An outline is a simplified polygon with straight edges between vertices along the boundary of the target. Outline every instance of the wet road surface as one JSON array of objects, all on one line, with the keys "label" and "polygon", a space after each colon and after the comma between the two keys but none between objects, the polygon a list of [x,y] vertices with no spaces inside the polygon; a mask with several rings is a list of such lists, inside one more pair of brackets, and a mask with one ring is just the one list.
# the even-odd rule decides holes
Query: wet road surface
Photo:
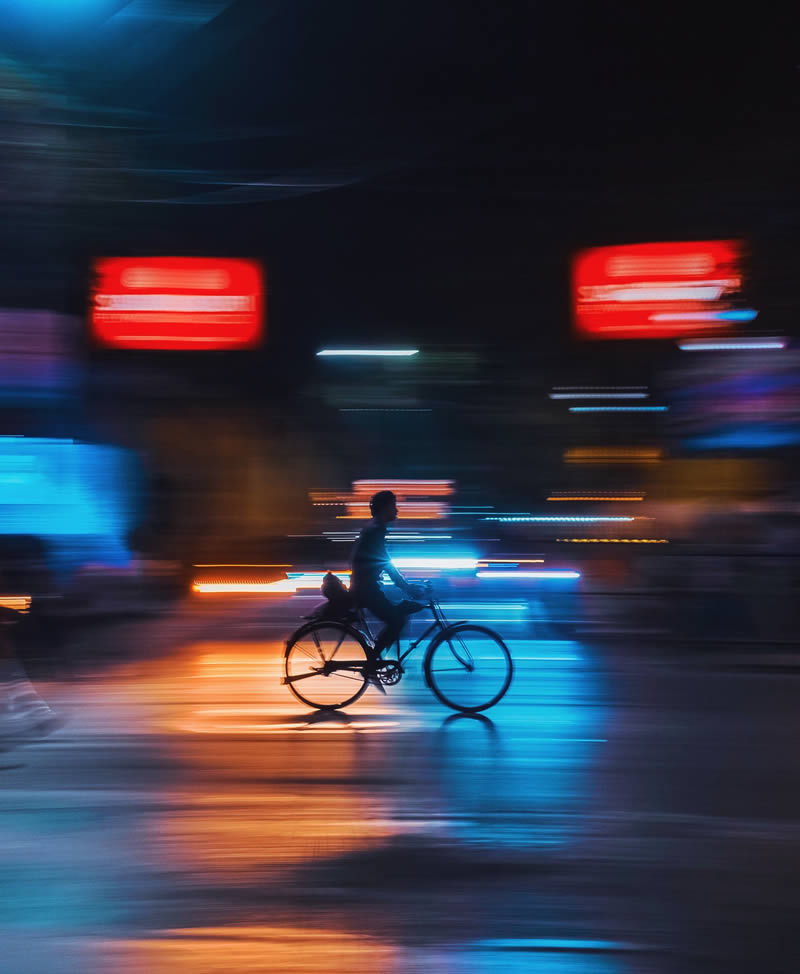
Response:
[{"label": "wet road surface", "polygon": [[3,972],[432,972],[534,971],[549,974],[621,974],[656,971],[795,972],[798,968],[797,881],[800,845],[798,759],[800,673],[707,665],[646,652],[611,653],[566,639],[532,638],[523,626],[504,621],[517,672],[507,698],[482,719],[450,715],[424,686],[419,653],[403,680],[384,696],[372,688],[346,714],[318,715],[299,705],[279,683],[282,641],[290,629],[288,600],[278,608],[150,623],[124,649],[125,661],[39,686],[66,718],[65,726],[43,742],[7,748],[0,756],[2,783]]}]

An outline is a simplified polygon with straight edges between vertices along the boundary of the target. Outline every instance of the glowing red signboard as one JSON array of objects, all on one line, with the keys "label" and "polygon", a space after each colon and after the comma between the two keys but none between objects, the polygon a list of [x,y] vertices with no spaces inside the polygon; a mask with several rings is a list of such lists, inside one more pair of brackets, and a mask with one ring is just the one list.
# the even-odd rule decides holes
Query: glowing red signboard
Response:
[{"label": "glowing red signboard", "polygon": [[262,338],[264,310],[262,270],[255,262],[240,259],[182,258],[159,257],[155,258],[105,258],[94,261],[95,278],[92,296],[91,325],[94,336],[101,344],[123,348],[164,349],[219,349],[252,347]]},{"label": "glowing red signboard", "polygon": [[656,243],[595,248],[579,253],[573,263],[573,306],[575,326],[583,336],[598,339],[620,339],[664,338],[729,330],[731,323],[750,320],[756,316],[755,310],[739,308],[737,300],[742,288],[742,244],[733,240]]}]

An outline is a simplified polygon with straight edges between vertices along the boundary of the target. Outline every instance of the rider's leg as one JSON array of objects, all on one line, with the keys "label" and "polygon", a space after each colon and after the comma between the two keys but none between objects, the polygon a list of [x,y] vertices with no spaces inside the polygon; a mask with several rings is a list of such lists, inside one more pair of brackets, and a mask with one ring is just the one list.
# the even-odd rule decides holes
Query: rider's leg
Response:
[{"label": "rider's leg", "polygon": [[375,615],[385,623],[384,628],[377,635],[374,648],[374,658],[377,659],[385,649],[391,646],[400,636],[409,615],[423,608],[422,604],[406,600],[399,603],[393,603],[381,591],[371,593],[368,601],[364,600],[363,604]]}]

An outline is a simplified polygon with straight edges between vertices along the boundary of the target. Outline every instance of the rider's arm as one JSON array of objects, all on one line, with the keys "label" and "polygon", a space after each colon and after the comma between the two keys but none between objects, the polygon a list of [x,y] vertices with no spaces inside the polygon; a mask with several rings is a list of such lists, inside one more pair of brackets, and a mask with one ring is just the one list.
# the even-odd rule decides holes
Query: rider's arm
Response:
[{"label": "rider's arm", "polygon": [[412,594],[412,587],[388,558],[383,568],[384,572],[389,576],[396,586],[407,594]]}]

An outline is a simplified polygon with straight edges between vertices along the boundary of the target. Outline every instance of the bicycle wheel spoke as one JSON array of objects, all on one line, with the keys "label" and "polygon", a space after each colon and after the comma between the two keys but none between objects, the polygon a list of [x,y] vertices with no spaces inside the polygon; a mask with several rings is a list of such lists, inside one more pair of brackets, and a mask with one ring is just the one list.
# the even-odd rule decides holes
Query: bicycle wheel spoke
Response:
[{"label": "bicycle wheel spoke", "polygon": [[[366,650],[359,634],[340,623],[319,621],[299,632],[297,638],[288,642],[285,657],[285,683],[293,694],[306,705],[320,709],[333,709],[345,706],[357,699],[366,689],[366,677],[363,671],[367,662]],[[337,657],[336,665],[332,665],[333,657]]]},{"label": "bicycle wheel spoke", "polygon": [[316,663],[317,659],[315,655],[311,652],[298,644],[297,643],[297,648],[302,654],[310,659]]},{"label": "bicycle wheel spoke", "polygon": [[321,660],[325,663],[325,657],[322,651],[318,634],[314,629],[311,634],[314,641]]},{"label": "bicycle wheel spoke", "polygon": [[330,658],[331,661],[335,657],[345,638],[346,634],[347,633],[343,632],[342,633]]}]

